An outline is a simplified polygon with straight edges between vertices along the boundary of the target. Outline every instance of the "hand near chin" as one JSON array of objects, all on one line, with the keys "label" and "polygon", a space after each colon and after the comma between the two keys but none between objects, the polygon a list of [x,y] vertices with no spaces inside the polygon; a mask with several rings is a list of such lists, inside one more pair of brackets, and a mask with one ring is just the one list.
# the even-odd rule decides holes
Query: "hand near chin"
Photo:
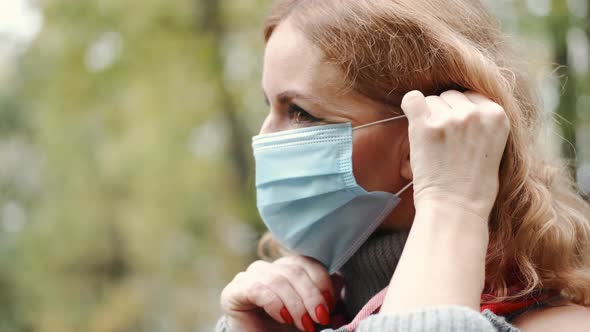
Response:
[{"label": "hand near chin", "polygon": [[510,128],[509,119],[501,106],[481,94],[470,91],[464,93],[450,89],[439,96],[424,96],[420,91],[411,91],[405,95],[401,105],[409,121],[409,137],[411,153],[410,159],[414,181],[414,198],[417,209],[440,204],[464,210],[475,214],[487,221],[488,217],[497,195],[499,187],[499,167],[506,144]]},{"label": "hand near chin", "polygon": [[327,271],[318,261],[302,256],[286,256],[272,263],[257,261],[251,264],[246,271],[239,273],[224,289],[221,296],[221,303],[226,319],[229,331],[247,332],[252,331],[314,331],[314,324],[328,325],[330,321],[330,312],[334,303],[334,291],[331,279]]}]

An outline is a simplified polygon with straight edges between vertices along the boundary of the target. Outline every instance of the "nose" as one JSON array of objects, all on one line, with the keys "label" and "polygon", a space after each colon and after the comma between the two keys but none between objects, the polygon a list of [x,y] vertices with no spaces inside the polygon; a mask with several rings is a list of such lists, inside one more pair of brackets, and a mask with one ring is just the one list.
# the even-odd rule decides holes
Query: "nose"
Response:
[{"label": "nose", "polygon": [[276,132],[283,130],[280,117],[275,114],[271,111],[264,120],[259,132],[259,135],[266,134],[268,134]]}]

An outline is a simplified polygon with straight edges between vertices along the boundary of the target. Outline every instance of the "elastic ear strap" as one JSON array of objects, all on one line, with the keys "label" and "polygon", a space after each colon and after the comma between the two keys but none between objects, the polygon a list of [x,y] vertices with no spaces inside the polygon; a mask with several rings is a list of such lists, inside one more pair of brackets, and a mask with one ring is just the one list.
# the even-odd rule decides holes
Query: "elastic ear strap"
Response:
[{"label": "elastic ear strap", "polygon": [[398,197],[405,191],[410,187],[413,185],[413,181],[410,182],[410,183],[406,185],[406,186],[396,193],[396,197],[397,195]]},{"label": "elastic ear strap", "polygon": [[407,115],[401,115],[399,116],[398,116],[382,120],[370,123],[363,125],[358,126],[353,128],[353,130],[356,130],[366,128],[375,125],[392,121],[407,117],[405,116]]}]

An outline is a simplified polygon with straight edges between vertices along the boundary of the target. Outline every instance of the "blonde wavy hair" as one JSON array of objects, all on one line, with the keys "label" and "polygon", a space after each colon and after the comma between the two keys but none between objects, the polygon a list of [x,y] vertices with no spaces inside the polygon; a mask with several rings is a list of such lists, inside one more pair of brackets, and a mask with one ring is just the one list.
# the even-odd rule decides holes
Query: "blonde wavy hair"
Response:
[{"label": "blonde wavy hair", "polygon": [[[497,21],[478,0],[278,0],[264,27],[264,37],[267,42],[276,26],[287,18],[311,41],[323,51],[326,60],[337,65],[344,72],[349,87],[378,102],[399,108],[399,101],[406,92],[416,89],[428,94],[437,94],[450,89],[478,91],[503,106],[511,122],[511,132],[500,168],[500,190],[490,217],[490,241],[486,262],[486,283],[484,293],[493,295],[492,302],[523,298],[540,289],[559,291],[564,298],[581,305],[590,305],[590,207],[581,197],[565,166],[556,158],[543,157],[536,144],[542,124],[542,109],[529,79],[509,47]],[[273,259],[287,252],[267,233],[258,244],[261,258]],[[515,293],[509,288],[517,283],[521,289]]]}]

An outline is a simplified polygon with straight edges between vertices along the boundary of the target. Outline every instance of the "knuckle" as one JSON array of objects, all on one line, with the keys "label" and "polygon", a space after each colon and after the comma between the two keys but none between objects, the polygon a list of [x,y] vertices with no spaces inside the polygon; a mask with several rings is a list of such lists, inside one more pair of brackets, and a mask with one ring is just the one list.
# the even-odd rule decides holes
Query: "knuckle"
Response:
[{"label": "knuckle", "polygon": [[462,94],[459,91],[455,90],[448,90],[444,92],[439,95],[444,98],[455,95]]},{"label": "knuckle", "polygon": [[468,112],[464,115],[464,119],[462,120],[466,123],[471,124],[477,124],[481,123],[482,119],[482,114],[481,112],[477,110],[473,110],[473,111]]},{"label": "knuckle", "polygon": [[278,273],[274,273],[268,276],[268,281],[270,284],[274,284],[276,285],[288,283],[287,278],[282,275]]},{"label": "knuckle", "polygon": [[264,289],[264,291],[258,294],[259,296],[259,305],[262,307],[267,307],[275,305],[275,307],[278,300],[278,299],[276,295],[268,289]]},{"label": "knuckle", "polygon": [[313,258],[298,255],[296,256],[292,256],[291,260],[290,261],[290,265],[295,266],[301,269],[302,270],[307,272],[307,270],[313,271],[314,273],[317,271],[324,271],[325,269],[321,263]]},{"label": "knuckle", "polygon": [[497,104],[494,104],[497,106],[493,106],[491,112],[494,117],[501,121],[508,120],[508,116],[504,110],[505,109],[501,106]]},{"label": "knuckle", "polygon": [[507,125],[509,124],[509,120],[507,115],[503,108],[499,105],[497,104],[493,104],[496,106],[490,106],[489,113],[491,118],[497,123],[503,125]]},{"label": "knuckle", "polygon": [[437,100],[441,97],[437,96],[431,95],[426,97],[425,98],[426,102],[428,103],[432,103],[432,102]]},{"label": "knuckle", "polygon": [[312,270],[311,273],[310,277],[322,287],[329,287],[331,284],[331,278],[329,272],[322,266],[321,266],[316,269]]},{"label": "knuckle", "polygon": [[486,107],[490,112],[497,113],[505,113],[504,108],[500,105],[494,102],[491,102],[487,104]]},{"label": "knuckle", "polygon": [[307,277],[307,273],[303,267],[296,265],[292,265],[287,267],[288,273],[292,276],[297,279],[301,279],[302,278]]},{"label": "knuckle", "polygon": [[253,281],[248,288],[248,293],[252,294],[253,293],[261,293],[266,291],[267,287],[263,282],[259,281]]},{"label": "knuckle", "polygon": [[249,301],[256,304],[258,306],[262,307],[266,307],[276,301],[276,295],[265,285],[263,283],[255,282],[251,286],[248,290],[246,295]]}]

